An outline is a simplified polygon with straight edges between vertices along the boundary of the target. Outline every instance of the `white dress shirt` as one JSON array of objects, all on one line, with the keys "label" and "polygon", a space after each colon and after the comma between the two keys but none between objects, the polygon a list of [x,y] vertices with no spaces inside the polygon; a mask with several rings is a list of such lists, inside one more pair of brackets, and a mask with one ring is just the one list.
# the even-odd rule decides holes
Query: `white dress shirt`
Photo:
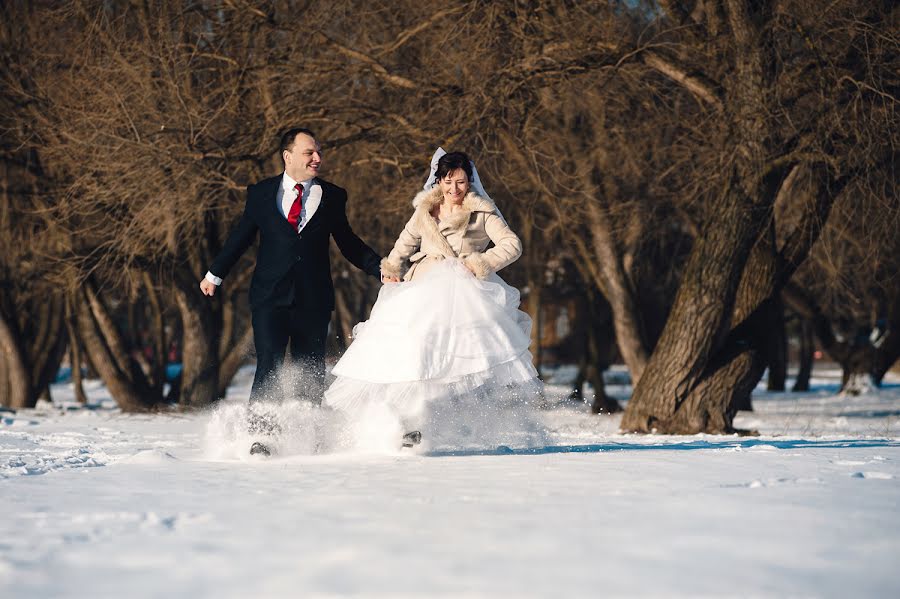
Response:
[{"label": "white dress shirt", "polygon": [[[297,229],[298,233],[305,227],[320,205],[322,196],[322,188],[313,178],[299,182],[303,187],[302,207]],[[297,182],[285,172],[282,177],[281,183],[276,194],[276,205],[282,216],[286,219],[293,203],[297,196],[297,192],[294,188]],[[217,286],[221,284],[222,279],[207,271],[205,278]]]}]

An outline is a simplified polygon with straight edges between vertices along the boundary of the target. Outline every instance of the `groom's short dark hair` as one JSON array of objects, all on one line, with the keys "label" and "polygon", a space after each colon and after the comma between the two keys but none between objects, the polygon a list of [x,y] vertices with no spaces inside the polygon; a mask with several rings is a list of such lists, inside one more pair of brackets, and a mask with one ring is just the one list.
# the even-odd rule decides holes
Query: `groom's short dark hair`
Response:
[{"label": "groom's short dark hair", "polygon": [[293,128],[286,131],[281,137],[280,150],[280,156],[285,151],[289,151],[293,146],[295,139],[298,134],[304,134],[316,139],[315,134],[310,129],[304,128]]}]

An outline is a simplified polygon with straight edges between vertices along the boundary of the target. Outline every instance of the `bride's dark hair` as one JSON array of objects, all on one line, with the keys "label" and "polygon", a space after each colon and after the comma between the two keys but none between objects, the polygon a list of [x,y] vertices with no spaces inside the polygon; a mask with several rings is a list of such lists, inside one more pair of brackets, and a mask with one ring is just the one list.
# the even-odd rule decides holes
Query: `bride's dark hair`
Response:
[{"label": "bride's dark hair", "polygon": [[442,156],[438,161],[436,173],[436,181],[443,179],[451,172],[458,169],[462,169],[466,174],[469,181],[473,181],[473,171],[471,162],[468,156],[462,152],[451,152]]}]

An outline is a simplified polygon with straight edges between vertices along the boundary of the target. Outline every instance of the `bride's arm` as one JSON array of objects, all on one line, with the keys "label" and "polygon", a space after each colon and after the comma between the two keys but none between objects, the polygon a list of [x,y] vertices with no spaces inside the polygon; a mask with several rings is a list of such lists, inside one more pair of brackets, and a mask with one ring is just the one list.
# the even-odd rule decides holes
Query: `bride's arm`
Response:
[{"label": "bride's arm", "polygon": [[381,270],[382,276],[386,279],[397,279],[401,278],[407,269],[407,260],[411,255],[417,251],[421,244],[421,237],[415,225],[415,214],[406,225],[395,243],[393,248],[388,256],[381,261]]},{"label": "bride's arm", "polygon": [[521,241],[498,212],[494,212],[486,215],[484,227],[486,233],[495,246],[484,252],[474,252],[465,258],[466,264],[478,278],[485,278],[490,274],[498,271],[512,263],[522,255],[522,245]]}]

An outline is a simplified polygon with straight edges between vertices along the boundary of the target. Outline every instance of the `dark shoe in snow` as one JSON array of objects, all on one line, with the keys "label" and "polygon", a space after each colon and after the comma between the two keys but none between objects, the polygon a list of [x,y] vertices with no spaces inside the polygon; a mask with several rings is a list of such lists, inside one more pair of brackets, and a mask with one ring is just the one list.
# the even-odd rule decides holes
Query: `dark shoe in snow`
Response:
[{"label": "dark shoe in snow", "polygon": [[254,442],[251,446],[250,451],[250,455],[255,455],[259,454],[267,457],[271,455],[271,451],[267,446],[262,443],[258,442]]},{"label": "dark shoe in snow", "polygon": [[407,433],[403,435],[402,440],[402,447],[412,447],[421,443],[422,437],[422,433],[419,431],[413,431]]}]

